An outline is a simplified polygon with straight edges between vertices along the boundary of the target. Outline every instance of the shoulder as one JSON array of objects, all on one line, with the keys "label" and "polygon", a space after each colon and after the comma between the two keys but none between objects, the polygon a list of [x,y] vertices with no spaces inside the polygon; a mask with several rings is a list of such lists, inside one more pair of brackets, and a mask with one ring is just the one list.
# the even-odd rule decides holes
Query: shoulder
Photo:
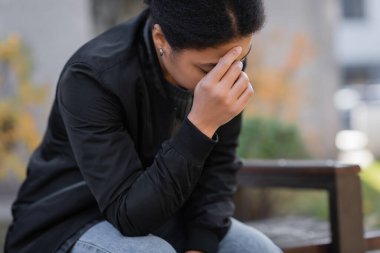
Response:
[{"label": "shoulder", "polygon": [[120,86],[129,83],[128,87],[132,88],[134,83],[137,83],[140,65],[138,49],[139,50],[140,37],[147,18],[147,11],[144,12],[132,19],[116,26],[107,31],[88,42],[75,52],[66,64],[61,74],[59,82],[59,87],[71,85],[76,87],[80,85],[83,86],[84,81],[100,86],[102,89],[110,91],[115,94],[119,94]]},{"label": "shoulder", "polygon": [[141,34],[141,31],[147,18],[147,11],[144,11],[137,16],[127,21],[113,27],[89,41],[77,50],[68,61],[65,67],[69,66],[73,64],[82,63],[89,66],[97,72],[101,73],[115,66],[124,62],[132,61],[137,57],[138,45]]}]

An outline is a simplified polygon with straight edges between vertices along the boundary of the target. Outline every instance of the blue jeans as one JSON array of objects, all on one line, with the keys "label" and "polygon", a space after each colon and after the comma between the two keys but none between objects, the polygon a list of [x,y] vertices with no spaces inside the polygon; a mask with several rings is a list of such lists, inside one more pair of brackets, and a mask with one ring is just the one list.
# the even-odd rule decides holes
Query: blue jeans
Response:
[{"label": "blue jeans", "polygon": [[[151,234],[146,236],[136,237],[126,237],[120,234],[118,230],[114,228],[111,224],[106,221],[102,221],[92,227],[80,237],[73,247],[71,253],[177,253],[175,249],[166,241],[159,237]],[[244,224],[233,218],[231,218],[232,224],[226,235],[219,244],[218,253],[278,253],[282,252],[279,248],[272,243],[266,236],[257,230]]]}]

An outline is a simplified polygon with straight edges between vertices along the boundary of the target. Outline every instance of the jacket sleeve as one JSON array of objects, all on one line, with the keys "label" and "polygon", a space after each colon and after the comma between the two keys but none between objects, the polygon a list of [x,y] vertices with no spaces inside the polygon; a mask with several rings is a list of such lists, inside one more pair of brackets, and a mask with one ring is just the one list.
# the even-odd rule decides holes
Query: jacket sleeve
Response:
[{"label": "jacket sleeve", "polygon": [[186,247],[186,250],[197,250],[208,253],[216,253],[220,241],[227,232],[231,224],[230,218],[233,214],[234,210],[234,205],[232,201],[232,196],[236,190],[236,174],[241,165],[240,161],[236,155],[236,149],[238,145],[238,137],[240,132],[241,126],[242,115],[240,114],[232,120],[218,129],[217,132],[219,139],[218,143],[214,148],[206,161],[205,166],[198,183],[194,191],[185,205],[185,212],[187,224],[188,239]]},{"label": "jacket sleeve", "polygon": [[135,149],[135,146],[124,124],[125,120],[123,110],[118,97],[107,89],[102,84],[101,76],[85,64],[76,63],[67,67],[62,74],[58,85],[57,96],[60,111],[77,164],[103,215],[112,224],[124,235],[133,236],[146,235],[159,227],[183,205],[193,190],[202,172],[205,160],[217,142],[208,138],[186,120],[176,135],[163,143],[151,166],[144,168]]}]

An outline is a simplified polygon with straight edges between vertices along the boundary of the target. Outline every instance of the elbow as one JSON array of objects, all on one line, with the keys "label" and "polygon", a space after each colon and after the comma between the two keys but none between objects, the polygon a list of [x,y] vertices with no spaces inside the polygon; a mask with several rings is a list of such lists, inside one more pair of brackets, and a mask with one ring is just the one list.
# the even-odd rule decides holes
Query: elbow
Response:
[{"label": "elbow", "polygon": [[121,225],[117,227],[118,231],[124,236],[128,237],[132,237],[145,236],[149,234],[148,232],[144,232],[140,230],[129,227],[126,227]]},{"label": "elbow", "polygon": [[139,236],[143,236],[147,235],[151,232],[148,227],[141,225],[134,224],[133,221],[134,219],[128,214],[127,210],[126,205],[116,200],[112,203],[104,210],[103,215],[107,221],[113,225],[123,236],[134,237]]}]

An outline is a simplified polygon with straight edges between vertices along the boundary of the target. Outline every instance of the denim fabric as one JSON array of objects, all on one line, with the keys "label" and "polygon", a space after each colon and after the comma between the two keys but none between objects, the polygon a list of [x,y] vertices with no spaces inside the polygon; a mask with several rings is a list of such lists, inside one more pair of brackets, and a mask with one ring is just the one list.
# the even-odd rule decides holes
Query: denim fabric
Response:
[{"label": "denim fabric", "polygon": [[107,221],[103,221],[95,225],[82,235],[78,241],[75,244],[71,252],[74,253],[139,253],[137,252],[146,253],[176,253],[169,243],[159,237],[152,235],[137,237],[125,237]]},{"label": "denim fabric", "polygon": [[[157,236],[151,234],[146,236],[136,237],[126,237],[120,234],[118,230],[114,228],[111,224],[106,221],[102,221],[91,228],[85,233],[81,237],[75,244],[70,253],[176,253],[175,249],[166,241]],[[240,222],[235,219],[231,218],[232,223],[231,227],[219,245],[218,253],[278,253],[282,252],[279,248],[272,243],[266,236],[257,230]]]},{"label": "denim fabric", "polygon": [[248,226],[239,221],[235,219],[231,218],[232,223],[231,227],[224,238],[219,244],[218,253],[278,253],[282,252],[269,238],[259,231],[250,226]]}]

